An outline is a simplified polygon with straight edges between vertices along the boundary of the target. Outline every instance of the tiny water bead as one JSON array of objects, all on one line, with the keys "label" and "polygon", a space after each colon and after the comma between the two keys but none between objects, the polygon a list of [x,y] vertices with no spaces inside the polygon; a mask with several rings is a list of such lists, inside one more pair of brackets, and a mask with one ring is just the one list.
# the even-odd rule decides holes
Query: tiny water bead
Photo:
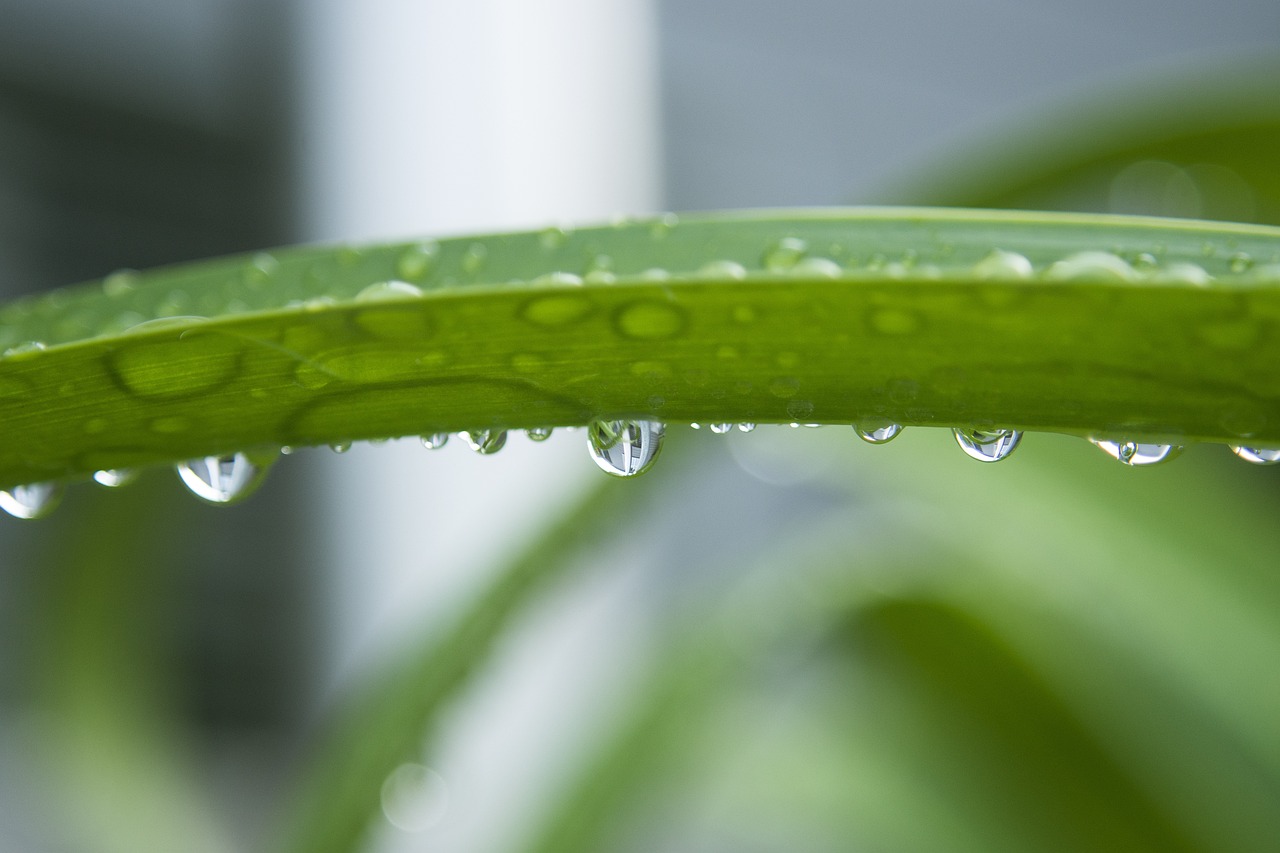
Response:
[{"label": "tiny water bead", "polygon": [[1129,263],[1115,254],[1103,251],[1081,251],[1068,256],[1050,266],[1044,275],[1047,279],[1055,281],[1067,281],[1082,280],[1127,282],[1137,279],[1137,273]]},{"label": "tiny water bead", "polygon": [[732,423],[724,422],[707,424],[712,433],[720,435],[728,433],[731,431],[734,425]]},{"label": "tiny water bead", "polygon": [[780,240],[766,250],[762,258],[763,265],[769,272],[786,272],[790,270],[804,257],[808,250],[808,244],[800,238],[788,237]]},{"label": "tiny water bead", "polygon": [[536,442],[543,442],[551,437],[553,430],[551,427],[540,427],[536,428],[530,428],[526,430],[526,435],[529,440]]},{"label": "tiny water bead", "polygon": [[1032,265],[1028,258],[1018,253],[999,249],[995,249],[978,262],[973,269],[973,275],[979,279],[1009,280],[1028,279],[1032,277],[1033,269]]},{"label": "tiny water bead", "polygon": [[260,457],[256,462],[244,453],[234,453],[192,459],[177,464],[176,470],[181,480],[194,495],[213,504],[228,504],[245,498],[260,486],[269,470],[271,464]]},{"label": "tiny water bead", "polygon": [[1230,449],[1236,456],[1250,463],[1260,465],[1269,465],[1280,462],[1280,448],[1255,448],[1239,445],[1231,445]]},{"label": "tiny water bead", "polygon": [[740,432],[747,433],[752,432],[756,428],[756,424],[751,422],[743,422],[736,425]]},{"label": "tiny water bead", "polygon": [[443,448],[448,442],[450,435],[448,432],[439,432],[435,433],[425,434],[420,437],[421,444],[428,450],[435,450]]},{"label": "tiny water bead", "polygon": [[644,473],[652,466],[661,449],[665,428],[663,422],[643,420],[595,420],[588,426],[588,446],[592,458],[601,469],[612,476],[631,477]]},{"label": "tiny water bead", "polygon": [[460,436],[466,441],[471,450],[480,455],[490,455],[495,454],[503,448],[507,440],[507,431],[496,429],[481,429],[459,432]]},{"label": "tiny water bead", "polygon": [[96,471],[93,475],[93,480],[103,486],[110,488],[117,488],[132,484],[139,476],[140,472],[133,469],[108,469]]},{"label": "tiny water bead", "polygon": [[885,444],[897,437],[904,430],[901,425],[890,421],[878,420],[865,420],[853,425],[853,429],[862,440],[872,444]]},{"label": "tiny water bead", "polygon": [[334,442],[329,444],[329,447],[332,452],[336,454],[345,454],[352,448],[352,442],[348,441],[343,442]]},{"label": "tiny water bead", "polygon": [[1123,464],[1133,467],[1142,467],[1164,463],[1180,455],[1184,448],[1181,446],[1168,444],[1146,443],[1133,440],[1098,440],[1090,438],[1090,442],[1110,456]]},{"label": "tiny water bead", "polygon": [[362,289],[355,297],[355,302],[373,302],[420,297],[424,294],[421,289],[408,282],[397,280],[390,280],[372,284]]},{"label": "tiny water bead", "polygon": [[421,281],[431,272],[435,265],[439,254],[439,245],[433,242],[428,242],[406,249],[397,260],[396,271],[404,279],[411,281]]},{"label": "tiny water bead", "polygon": [[1017,447],[1022,437],[1022,431],[1007,429],[953,429],[954,437],[959,445],[969,457],[982,462],[997,462],[1007,458]]},{"label": "tiny water bead", "polygon": [[42,518],[50,514],[56,507],[61,498],[63,489],[61,484],[56,482],[38,482],[15,487],[9,490],[0,491],[0,509],[12,516],[20,519],[29,520]]}]

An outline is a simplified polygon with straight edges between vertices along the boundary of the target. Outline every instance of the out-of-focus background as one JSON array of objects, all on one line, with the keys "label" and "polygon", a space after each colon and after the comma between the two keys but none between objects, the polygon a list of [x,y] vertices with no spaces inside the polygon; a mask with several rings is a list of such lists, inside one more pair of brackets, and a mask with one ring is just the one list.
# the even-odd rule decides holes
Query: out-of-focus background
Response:
[{"label": "out-of-focus background", "polygon": [[[1031,435],[1010,462],[980,471],[941,436],[907,434],[883,450],[859,445],[850,430],[765,428],[721,438],[673,428],[644,505],[613,520],[585,568],[526,607],[382,795],[383,812],[359,843],[367,850],[514,850],[555,836],[560,809],[596,850],[1265,849],[1280,836],[1280,639],[1276,477],[1213,448],[1194,448],[1167,469],[1128,472],[1081,443]],[[136,268],[302,241],[344,242],[589,222],[664,209],[1010,199],[1040,154],[1052,180],[1024,194],[1044,205],[1265,221],[1275,197],[1280,154],[1258,172],[1218,158],[1207,141],[1178,158],[1141,152],[1144,103],[1153,140],[1196,138],[1178,95],[1224,128],[1247,127],[1249,99],[1200,84],[1280,65],[1280,7],[1271,0],[1074,2],[742,0],[310,0],[0,0],[0,291],[11,296]],[[61,512],[36,525],[0,519],[0,850],[258,849],[306,772],[308,740],[369,673],[466,607],[507,560],[597,478],[580,434],[558,433],[541,445],[516,434],[494,459],[406,442],[294,453],[245,506],[199,507],[157,471],[129,494],[73,490]],[[645,685],[689,662],[674,637],[719,618],[752,672],[714,689],[678,733],[642,741],[659,754],[643,773],[591,771],[631,715],[664,706]],[[1112,155],[1081,184],[1060,178],[1093,155]],[[589,791],[624,792],[606,809]]]}]

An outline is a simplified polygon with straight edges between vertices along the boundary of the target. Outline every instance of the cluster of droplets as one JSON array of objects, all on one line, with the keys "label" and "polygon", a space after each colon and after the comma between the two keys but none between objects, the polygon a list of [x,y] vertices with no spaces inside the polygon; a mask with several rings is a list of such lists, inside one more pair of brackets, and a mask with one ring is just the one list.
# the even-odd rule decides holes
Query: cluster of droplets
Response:
[{"label": "cluster of droplets", "polygon": [[[182,483],[199,499],[221,506],[238,502],[249,496],[263,483],[276,454],[239,452],[188,459],[174,466]],[[651,469],[661,449],[666,425],[657,420],[594,420],[586,427],[589,456],[604,472],[617,477],[634,477]],[[44,480],[0,491],[0,510],[20,519],[39,519],[54,511],[63,494],[63,483]],[[955,441],[967,456],[981,462],[997,462],[1008,458],[1020,444],[1023,432],[1014,428],[953,428]],[[1110,457],[1129,467],[1146,467],[1166,462],[1182,454],[1183,446],[1137,440],[1092,437],[1088,440]],[[458,436],[478,455],[494,455],[507,444],[507,429],[485,428],[458,432]],[[887,444],[903,433],[903,425],[887,420],[867,418],[852,425],[857,437],[873,445]],[[1280,449],[1231,444],[1230,450],[1238,457],[1255,465],[1280,464]],[[93,473],[93,480],[104,487],[117,488],[133,483],[139,475],[135,469],[104,469]],[[757,424],[749,422],[692,423],[691,427],[722,435],[736,431],[752,432]],[[421,435],[422,446],[432,450],[444,448],[451,436],[447,431]],[[541,442],[552,436],[552,427],[535,427],[524,430],[530,441]],[[348,441],[329,445],[335,453],[344,453],[353,446]],[[280,454],[290,454],[293,448],[281,448]],[[791,427],[823,425],[794,423]]]}]

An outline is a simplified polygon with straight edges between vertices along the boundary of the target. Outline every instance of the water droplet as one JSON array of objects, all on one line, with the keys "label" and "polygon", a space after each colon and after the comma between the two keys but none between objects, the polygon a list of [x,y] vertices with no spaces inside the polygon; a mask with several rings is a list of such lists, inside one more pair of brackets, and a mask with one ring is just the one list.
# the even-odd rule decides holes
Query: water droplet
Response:
[{"label": "water droplet", "polygon": [[1187,262],[1175,262],[1152,272],[1149,277],[1150,281],[1160,283],[1182,283],[1203,286],[1211,283],[1212,277],[1201,267],[1195,264]]},{"label": "water droplet", "polygon": [[659,421],[631,420],[602,421],[597,419],[590,424],[588,432],[588,444],[591,456],[598,466],[608,474],[621,477],[629,477],[641,474],[650,468],[660,452],[666,425]]},{"label": "water droplet", "polygon": [[1229,268],[1232,273],[1243,273],[1249,270],[1253,265],[1254,261],[1247,253],[1241,252],[1237,252],[1230,257],[1229,262]]},{"label": "water droplet", "polygon": [[1099,251],[1082,251],[1071,255],[1053,264],[1045,273],[1046,279],[1060,281],[1082,280],[1103,281],[1133,281],[1138,275],[1129,263],[1118,256],[1109,252]]},{"label": "water droplet", "polygon": [[108,297],[117,298],[123,297],[135,290],[140,280],[140,275],[136,270],[128,269],[122,269],[108,275],[103,281],[102,286],[103,293]]},{"label": "water droplet", "polygon": [[421,833],[439,824],[448,812],[449,802],[449,791],[444,779],[428,767],[417,764],[402,764],[391,773],[384,782],[381,789],[381,804],[384,816],[391,825],[407,833]]},{"label": "water droplet", "polygon": [[568,242],[571,232],[563,227],[553,226],[545,229],[539,233],[539,242],[544,249],[551,250],[561,248]]},{"label": "water droplet", "polygon": [[707,278],[740,280],[745,278],[747,274],[746,270],[741,264],[727,260],[716,260],[708,263],[699,268],[696,274],[699,277]]},{"label": "water droplet", "polygon": [[546,440],[552,435],[553,429],[550,427],[538,427],[536,428],[530,428],[526,430],[526,434],[530,441],[541,442]]},{"label": "water droplet", "polygon": [[277,271],[280,263],[271,255],[265,252],[254,255],[244,270],[242,278],[245,284],[252,288],[258,288],[265,284]]},{"label": "water droplet", "polygon": [[397,260],[396,270],[398,275],[409,281],[421,281],[432,271],[438,258],[439,248],[435,242],[427,242],[406,249]]},{"label": "water droplet", "polygon": [[700,423],[694,422],[690,423],[690,427],[694,430],[701,430],[702,427]]},{"label": "water droplet", "polygon": [[995,249],[979,261],[973,268],[973,275],[979,279],[1007,280],[1012,279],[1029,279],[1033,273],[1033,268],[1029,259],[1018,253],[999,249]]},{"label": "water droplet", "polygon": [[531,285],[542,286],[581,286],[585,283],[582,277],[572,273],[563,271],[553,271],[534,278],[530,283]]},{"label": "water droplet", "polygon": [[836,279],[843,275],[843,270],[838,263],[828,258],[804,258],[790,268],[790,273],[796,276]]},{"label": "water droplet", "polygon": [[496,453],[504,447],[507,439],[507,434],[506,430],[488,429],[461,431],[460,435],[467,443],[471,450],[481,455],[491,455]]},{"label": "water droplet", "polygon": [[[164,398],[181,398],[212,390],[227,383],[239,372],[243,343],[231,337],[189,330],[176,339],[137,343],[120,348],[108,357],[120,385],[138,396]],[[191,318],[162,320],[158,324],[171,323],[185,327]]]},{"label": "water droplet", "polygon": [[355,302],[372,302],[420,297],[424,294],[421,289],[405,281],[390,280],[372,284],[362,289],[355,297]]},{"label": "water droplet", "polygon": [[885,444],[892,440],[902,432],[903,428],[900,424],[885,420],[865,420],[853,425],[853,429],[862,440],[874,444]]},{"label": "water droplet", "polygon": [[1126,465],[1136,467],[1153,465],[1165,462],[1178,456],[1184,450],[1181,446],[1165,444],[1146,443],[1130,440],[1111,441],[1107,440],[1096,440],[1091,438],[1089,441],[1108,455]]},{"label": "water droplet", "polygon": [[780,240],[769,248],[762,257],[762,262],[765,268],[772,272],[785,272],[791,270],[804,256],[808,250],[808,245],[803,239],[788,237]]},{"label": "water droplet", "polygon": [[732,423],[724,422],[712,423],[708,425],[711,432],[715,434],[725,434],[731,431],[734,425]]},{"label": "water droplet", "polygon": [[788,415],[793,418],[799,419],[808,418],[813,414],[815,407],[811,401],[805,400],[791,400],[787,405],[786,410]]},{"label": "water droplet", "polygon": [[747,433],[752,431],[756,428],[756,424],[749,422],[743,422],[736,425],[740,432]]},{"label": "water droplet", "polygon": [[352,448],[352,442],[348,441],[343,442],[334,442],[329,444],[330,450],[336,454],[345,454]]},{"label": "water droplet", "polygon": [[685,317],[683,310],[674,305],[654,300],[644,300],[634,302],[624,307],[616,319],[617,330],[625,336],[636,339],[649,340],[668,339],[676,336],[684,329]]},{"label": "water droplet", "polygon": [[479,273],[484,267],[486,263],[488,251],[486,246],[481,243],[473,243],[466,251],[462,259],[461,264],[463,271],[472,275]]},{"label": "water droplet", "polygon": [[133,483],[138,479],[140,472],[134,469],[107,469],[96,471],[93,475],[93,480],[101,485],[111,488],[122,487]]},{"label": "water droplet", "polygon": [[558,293],[552,295],[538,296],[527,301],[520,310],[520,316],[530,323],[543,327],[553,327],[566,326],[580,321],[590,316],[595,310],[595,305],[591,299],[584,295],[568,293],[564,294]]},{"label": "water droplet", "polygon": [[260,453],[253,460],[244,452],[191,459],[178,464],[175,469],[182,481],[193,494],[205,501],[216,504],[229,504],[245,498],[258,488],[265,479],[274,458]]},{"label": "water droplet", "polygon": [[1280,449],[1274,448],[1255,448],[1238,445],[1231,445],[1230,449],[1238,457],[1250,463],[1261,465],[1268,465],[1280,462]]},{"label": "water droplet", "polygon": [[43,342],[37,341],[26,341],[7,348],[2,354],[5,358],[44,351],[47,347]]},{"label": "water droplet", "polygon": [[798,393],[800,385],[799,380],[793,377],[778,377],[771,381],[769,386],[769,390],[771,394],[777,397],[785,399],[793,397]]},{"label": "water droplet", "polygon": [[55,509],[62,495],[62,485],[57,482],[37,482],[30,484],[18,486],[8,490],[0,491],[0,509],[12,516],[22,519],[37,519],[45,517]]},{"label": "water droplet", "polygon": [[969,457],[984,462],[996,462],[1007,458],[1019,444],[1022,436],[1021,431],[1006,429],[954,429],[953,433],[959,445]]},{"label": "water droplet", "polygon": [[449,432],[439,432],[435,433],[425,434],[420,437],[421,442],[426,449],[435,450],[442,448],[446,445],[450,436]]},{"label": "water droplet", "polygon": [[679,221],[677,216],[672,213],[665,213],[650,223],[649,230],[650,236],[655,239],[662,239],[668,236],[673,229],[678,225]]}]

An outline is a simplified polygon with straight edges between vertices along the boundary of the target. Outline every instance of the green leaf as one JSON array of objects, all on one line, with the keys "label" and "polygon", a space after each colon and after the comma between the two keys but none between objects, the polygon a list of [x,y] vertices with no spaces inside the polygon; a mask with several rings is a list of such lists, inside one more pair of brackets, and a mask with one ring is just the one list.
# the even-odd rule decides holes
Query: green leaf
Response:
[{"label": "green leaf", "polygon": [[107,278],[106,282],[16,303],[0,312],[0,341],[14,349],[0,361],[0,487],[247,449],[465,429],[577,425],[597,416],[679,421],[836,422],[881,419],[938,426],[992,425],[1063,432],[1191,440],[1280,442],[1275,318],[1280,316],[1280,229],[1136,218],[938,210],[871,209],[672,217],[581,230],[516,234],[360,249],[297,249]]}]

